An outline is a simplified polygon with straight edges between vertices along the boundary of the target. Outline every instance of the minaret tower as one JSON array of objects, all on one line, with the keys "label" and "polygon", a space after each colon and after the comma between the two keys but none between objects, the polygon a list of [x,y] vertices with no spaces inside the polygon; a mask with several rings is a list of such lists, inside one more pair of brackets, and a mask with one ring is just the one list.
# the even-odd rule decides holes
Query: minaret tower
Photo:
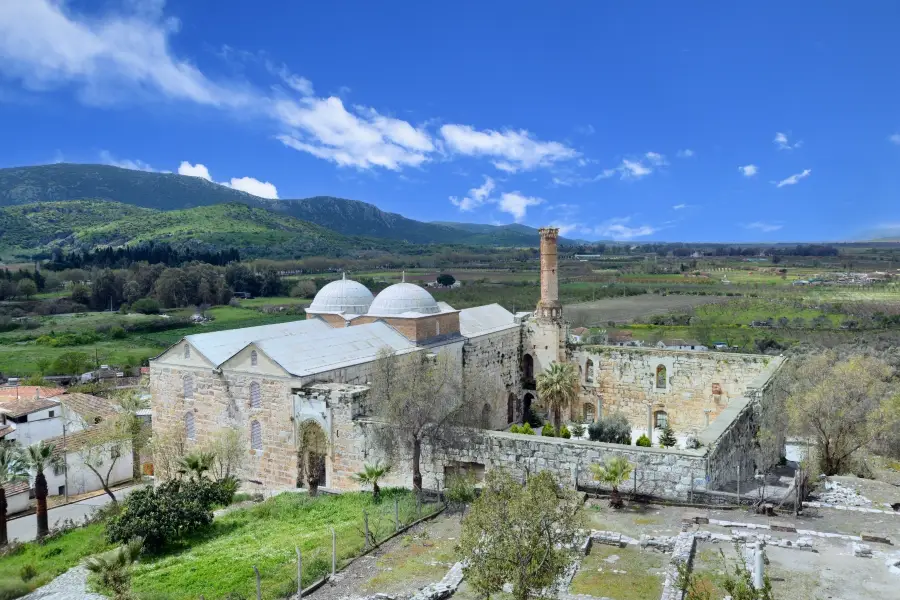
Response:
[{"label": "minaret tower", "polygon": [[558,322],[562,320],[562,306],[559,300],[558,277],[558,262],[557,249],[559,229],[551,227],[539,228],[540,240],[540,273],[541,295],[534,315],[539,319]]}]

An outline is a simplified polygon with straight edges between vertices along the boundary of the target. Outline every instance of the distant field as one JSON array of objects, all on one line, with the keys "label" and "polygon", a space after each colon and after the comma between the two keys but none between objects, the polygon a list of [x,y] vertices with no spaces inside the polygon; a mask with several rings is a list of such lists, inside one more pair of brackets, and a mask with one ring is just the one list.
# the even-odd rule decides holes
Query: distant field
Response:
[{"label": "distant field", "polygon": [[726,302],[729,298],[713,296],[696,296],[643,294],[635,296],[607,298],[595,301],[564,305],[564,315],[574,325],[603,325],[610,321],[626,323],[637,319],[674,311],[682,311],[706,304],[721,303]]},{"label": "distant field", "polygon": [[240,300],[239,303],[242,308],[261,308],[267,306],[307,306],[311,303],[311,299],[288,297],[265,297]]}]

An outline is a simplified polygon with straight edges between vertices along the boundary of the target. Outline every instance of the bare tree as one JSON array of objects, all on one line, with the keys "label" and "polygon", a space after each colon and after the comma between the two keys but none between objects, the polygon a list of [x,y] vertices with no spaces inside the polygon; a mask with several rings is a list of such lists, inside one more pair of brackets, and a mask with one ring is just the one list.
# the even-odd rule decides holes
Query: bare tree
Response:
[{"label": "bare tree", "polygon": [[244,437],[238,428],[228,427],[217,431],[211,441],[204,446],[204,451],[212,455],[211,473],[217,481],[239,473],[243,469],[247,454]]},{"label": "bare tree", "polygon": [[380,352],[376,361],[372,378],[371,397],[373,415],[381,423],[375,430],[376,443],[395,463],[402,458],[411,460],[414,491],[422,491],[421,459],[423,446],[427,444],[433,451],[463,445],[471,441],[477,434],[476,427],[482,424],[482,405],[491,405],[500,393],[499,382],[480,367],[473,367],[463,375],[456,360],[448,353],[430,354],[419,352],[399,356],[386,349]]},{"label": "bare tree", "polygon": [[116,504],[117,500],[110,486],[110,480],[113,471],[123,451],[129,451],[132,433],[128,426],[128,418],[108,420],[85,432],[84,436],[79,439],[76,446],[76,451],[83,464],[97,477],[105,493],[110,497],[112,502]]},{"label": "bare tree", "polygon": [[186,435],[183,427],[175,427],[163,429],[159,427],[150,440],[148,446],[152,454],[154,462],[154,474],[160,480],[172,479],[178,476],[181,460],[188,452]]}]

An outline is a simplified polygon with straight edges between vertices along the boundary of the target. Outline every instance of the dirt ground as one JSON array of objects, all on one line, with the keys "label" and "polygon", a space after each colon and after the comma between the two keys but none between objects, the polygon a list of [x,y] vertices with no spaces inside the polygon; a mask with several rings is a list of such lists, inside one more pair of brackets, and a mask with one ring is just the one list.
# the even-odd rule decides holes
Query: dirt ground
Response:
[{"label": "dirt ground", "polygon": [[440,581],[457,560],[455,548],[460,534],[460,517],[441,515],[435,519],[419,525],[384,544],[375,551],[355,561],[331,581],[305,598],[312,600],[348,600],[384,592],[397,597],[408,597],[426,585]]},{"label": "dirt ground", "polygon": [[573,325],[588,326],[597,326],[606,325],[608,321],[614,321],[618,323],[628,323],[639,317],[647,317],[668,312],[683,310],[706,304],[724,302],[729,299],[725,297],[707,296],[675,295],[662,296],[655,294],[645,294],[636,296],[607,298],[590,302],[565,305],[564,309],[568,319]]}]

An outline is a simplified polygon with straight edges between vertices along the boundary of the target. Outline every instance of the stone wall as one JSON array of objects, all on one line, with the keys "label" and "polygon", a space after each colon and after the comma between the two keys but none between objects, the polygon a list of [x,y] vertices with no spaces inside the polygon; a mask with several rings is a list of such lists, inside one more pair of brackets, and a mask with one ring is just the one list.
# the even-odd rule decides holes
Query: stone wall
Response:
[{"label": "stone wall", "polygon": [[[522,340],[521,328],[515,327],[509,329],[469,338],[465,342],[462,352],[463,376],[467,378],[474,370],[485,369],[496,376],[500,394],[495,398],[487,399],[485,403],[491,407],[490,428],[496,429],[505,428],[511,423],[521,419],[522,407],[522,393],[520,363]],[[512,421],[508,421],[508,402],[510,393],[514,396]]]},{"label": "stone wall", "polygon": [[[574,409],[573,418],[581,414],[583,404],[600,405],[602,413],[623,412],[635,427],[646,429],[648,421],[648,405],[651,414],[661,410],[667,413],[669,422],[677,433],[699,432],[711,422],[729,405],[730,400],[743,397],[749,384],[768,371],[773,358],[768,356],[695,351],[671,351],[654,349],[590,346],[576,348],[572,353],[572,360],[578,364],[582,383],[579,402]],[[657,388],[657,370],[661,365],[665,370],[665,385]],[[589,359],[592,364],[590,382],[587,370]]]}]

